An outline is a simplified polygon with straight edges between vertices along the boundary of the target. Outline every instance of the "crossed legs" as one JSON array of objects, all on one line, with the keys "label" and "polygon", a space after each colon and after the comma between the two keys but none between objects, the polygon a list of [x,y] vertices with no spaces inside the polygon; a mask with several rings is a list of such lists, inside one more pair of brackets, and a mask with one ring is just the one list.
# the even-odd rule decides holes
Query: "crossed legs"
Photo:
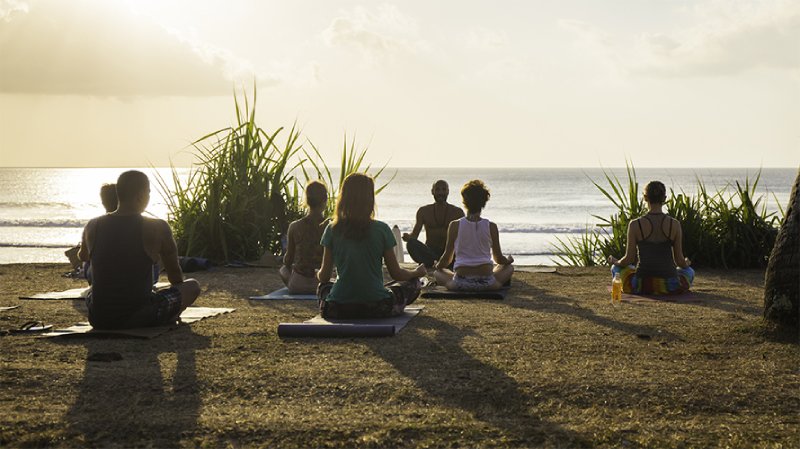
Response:
[{"label": "crossed legs", "polygon": [[281,278],[288,289],[290,294],[315,294],[319,283],[317,279],[312,277],[304,276],[296,272],[287,266],[284,265],[280,267],[279,273]]},{"label": "crossed legs", "polygon": [[[498,264],[493,267],[492,275],[494,279],[493,283],[481,288],[485,290],[498,290],[504,287],[510,280],[514,271],[513,265],[500,265]],[[441,269],[434,272],[434,276],[438,285],[444,286],[449,290],[463,290],[463,287],[460,288],[458,282],[454,281],[455,276],[454,272],[448,269]]]}]

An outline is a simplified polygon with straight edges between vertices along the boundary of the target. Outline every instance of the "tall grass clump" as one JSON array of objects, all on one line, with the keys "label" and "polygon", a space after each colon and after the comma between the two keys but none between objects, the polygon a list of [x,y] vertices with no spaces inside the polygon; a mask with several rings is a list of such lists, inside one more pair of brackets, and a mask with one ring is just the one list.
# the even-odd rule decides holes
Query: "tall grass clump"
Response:
[{"label": "tall grass clump", "polygon": [[[692,260],[695,266],[730,268],[765,268],[776,238],[782,213],[767,212],[763,195],[757,195],[756,190],[761,174],[760,170],[752,181],[747,176],[742,184],[738,181],[722,187],[715,192],[710,192],[702,180],[697,178],[697,190],[694,195],[671,190],[665,204],[666,212],[682,223],[684,254]],[[616,211],[608,217],[593,215],[598,220],[597,227],[590,226],[578,237],[559,239],[551,246],[556,254],[555,262],[560,265],[589,266],[605,264],[608,256],[623,257],[626,247],[628,222],[647,213],[647,209],[640,191],[635,169],[631,163],[626,162],[627,179],[623,182],[614,175],[604,171],[605,184],[592,180],[593,185],[615,206]]]},{"label": "tall grass clump", "polygon": [[[340,156],[341,168],[332,169],[317,148],[309,141],[312,151],[307,151],[300,142],[301,133],[295,125],[286,131],[282,126],[271,133],[259,127],[255,122],[256,99],[255,89],[251,105],[245,93],[242,104],[234,93],[236,123],[203,136],[192,143],[197,159],[184,181],[172,167],[173,188],[159,175],[158,181],[169,210],[168,220],[173,230],[178,246],[179,254],[204,257],[217,261],[248,260],[260,259],[265,253],[278,255],[282,252],[281,237],[286,231],[290,222],[302,216],[303,186],[298,178],[302,174],[305,180],[320,179],[329,186],[328,214],[332,212],[338,190],[346,176],[357,171],[370,172],[372,166],[364,162],[368,148],[357,149],[354,138],[348,143],[346,135]],[[371,175],[377,179],[384,171],[385,165]],[[376,193],[380,193],[394,177],[379,187]]]},{"label": "tall grass clump", "polygon": [[590,225],[577,237],[557,238],[557,243],[551,245],[557,258],[553,261],[559,265],[574,266],[590,266],[603,265],[610,254],[619,255],[624,253],[627,235],[627,227],[630,220],[642,215],[646,209],[643,200],[640,194],[635,169],[632,164],[626,163],[627,180],[623,183],[615,174],[604,171],[604,177],[607,184],[606,187],[591,179],[593,185],[616,207],[616,212],[609,217],[593,215],[599,221],[597,227]]},{"label": "tall grass clump", "polygon": [[603,263],[597,259],[600,252],[599,245],[601,240],[597,237],[596,232],[592,226],[587,225],[578,237],[571,237],[564,239],[555,236],[557,243],[553,245],[555,257],[554,261],[559,265],[564,266],[595,266]]},{"label": "tall grass clump", "polygon": [[300,217],[298,191],[293,172],[298,163],[291,162],[302,147],[297,143],[301,133],[294,126],[286,132],[282,127],[270,133],[256,125],[255,119],[256,98],[255,91],[251,105],[245,93],[243,108],[234,93],[236,123],[203,136],[192,143],[196,151],[197,160],[184,182],[173,166],[172,173],[175,188],[170,192],[165,180],[158,179],[169,209],[169,221],[177,241],[179,254],[204,257],[219,261],[259,259],[265,252],[280,254],[280,236],[290,221]]},{"label": "tall grass clump", "polygon": [[[373,177],[377,184],[378,180],[384,172],[388,163],[376,170],[372,170],[372,165],[364,160],[368,148],[358,149],[354,137],[348,145],[347,135],[345,134],[339,159],[340,165],[338,169],[331,169],[316,146],[309,141],[310,151],[302,149],[305,157],[300,165],[301,170],[306,181],[317,179],[323,181],[328,187],[329,195],[326,213],[328,217],[332,215],[339,190],[346,177],[352,173],[361,172],[369,174]],[[383,191],[395,177],[397,173],[396,170],[389,180],[376,188],[376,195]]]},{"label": "tall grass clump", "polygon": [[775,242],[783,213],[767,213],[763,195],[757,195],[756,191],[761,175],[760,170],[752,181],[747,177],[742,184],[738,181],[710,194],[703,182],[699,179],[696,197],[689,197],[684,193],[676,194],[672,191],[667,203],[667,212],[681,222],[684,230],[684,251],[689,257],[703,265],[726,268],[766,268],[770,253]]}]

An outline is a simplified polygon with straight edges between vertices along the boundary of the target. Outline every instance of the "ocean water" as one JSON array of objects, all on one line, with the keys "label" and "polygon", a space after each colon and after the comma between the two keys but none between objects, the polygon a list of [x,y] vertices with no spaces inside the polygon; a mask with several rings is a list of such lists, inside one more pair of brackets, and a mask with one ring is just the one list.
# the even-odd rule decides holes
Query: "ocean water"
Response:
[{"label": "ocean water", "polygon": [[[540,169],[532,168],[482,169],[438,169],[399,168],[387,170],[378,183],[396,173],[396,177],[377,198],[377,218],[408,232],[413,227],[416,208],[432,202],[430,191],[432,182],[442,178],[450,183],[450,202],[460,206],[459,188],[469,179],[484,179],[492,194],[483,215],[498,224],[503,253],[512,254],[519,264],[553,264],[553,244],[557,237],[564,239],[576,235],[597,222],[593,215],[607,216],[614,211],[612,205],[591,182],[605,184],[602,169]],[[0,168],[0,263],[49,262],[65,262],[64,250],[80,242],[82,228],[89,219],[104,212],[99,200],[99,188],[104,183],[114,182],[124,168],[93,168],[71,169],[43,168]],[[674,190],[695,194],[699,177],[711,191],[748,178],[753,180],[758,169],[661,169],[643,168],[636,171],[642,187],[649,180],[658,179]],[[794,168],[780,169],[762,168],[758,191],[765,194],[764,200],[768,210],[775,211],[779,202],[785,208],[796,173]],[[156,186],[154,176],[157,171],[170,180],[169,169],[143,168],[151,178],[153,192],[147,214],[166,219],[168,209]],[[625,169],[607,169],[625,182]]]}]

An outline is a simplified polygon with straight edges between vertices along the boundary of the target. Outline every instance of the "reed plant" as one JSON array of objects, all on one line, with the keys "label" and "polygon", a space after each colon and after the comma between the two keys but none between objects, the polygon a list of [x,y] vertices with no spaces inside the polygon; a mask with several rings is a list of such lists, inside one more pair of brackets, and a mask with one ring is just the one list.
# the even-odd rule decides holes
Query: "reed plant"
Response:
[{"label": "reed plant", "polygon": [[555,236],[557,243],[553,245],[555,258],[554,260],[558,265],[565,266],[594,266],[602,264],[602,261],[598,259],[599,252],[599,245],[602,239],[598,238],[596,234],[598,231],[592,226],[587,225],[578,237],[570,237],[563,239]]},{"label": "reed plant", "polygon": [[[748,176],[744,181],[726,185],[711,193],[702,180],[697,177],[697,190],[694,195],[671,190],[665,204],[666,212],[681,222],[683,233],[683,253],[692,260],[695,266],[730,268],[766,268],[770,252],[774,244],[783,213],[782,208],[777,212],[767,212],[764,196],[756,193],[761,174],[760,169],[752,181]],[[621,258],[626,250],[628,222],[645,214],[646,208],[633,164],[629,160],[626,164],[627,178],[624,182],[614,175],[604,171],[605,185],[592,180],[593,185],[613,204],[616,211],[607,217],[593,215],[598,221],[596,226],[588,226],[581,235],[558,240],[550,246],[556,255],[553,261],[559,265],[578,266],[603,265],[610,254]]]},{"label": "reed plant", "polygon": [[667,204],[667,212],[680,221],[684,230],[684,251],[689,257],[703,265],[726,268],[761,268],[766,267],[770,253],[775,242],[783,213],[781,209],[776,212],[767,212],[764,202],[764,195],[758,195],[756,191],[761,175],[760,170],[752,181],[747,176],[742,184],[739,180],[711,194],[699,178],[697,194],[693,199],[682,192],[678,194],[672,192]]},{"label": "reed plant", "polygon": [[[360,172],[370,174],[377,182],[386,169],[388,162],[374,171],[370,163],[365,162],[365,157],[368,151],[368,147],[358,148],[354,136],[349,142],[345,133],[339,159],[340,163],[339,170],[331,170],[319,150],[312,142],[308,141],[311,151],[302,149],[305,157],[299,167],[306,181],[317,179],[322,181],[328,186],[329,196],[326,212],[327,216],[332,216],[340,188],[347,176],[353,173]],[[388,180],[382,184],[378,183],[375,194],[377,195],[391,183],[397,175],[396,170]]]},{"label": "reed plant", "polygon": [[[180,254],[205,257],[216,261],[249,260],[259,259],[265,252],[280,253],[280,236],[290,221],[300,216],[298,194],[293,172],[299,162],[292,162],[302,147],[298,144],[300,133],[295,125],[286,133],[283,127],[270,133],[256,125],[255,119],[256,95],[254,90],[252,105],[244,93],[243,105],[234,93],[236,124],[204,135],[191,144],[196,151],[197,160],[184,182],[173,166],[172,173],[174,188],[170,191],[164,179],[158,179],[169,209],[169,222],[174,232]],[[278,139],[282,134],[287,134],[279,146]]]},{"label": "reed plant", "polygon": [[[369,172],[372,166],[364,161],[368,148],[358,149],[354,138],[348,143],[346,134],[340,157],[341,165],[338,178],[334,179],[334,172],[313,143],[307,141],[313,151],[307,151],[301,143],[301,133],[295,124],[288,131],[282,127],[270,132],[258,126],[255,119],[256,93],[254,88],[252,105],[244,93],[242,102],[234,93],[236,123],[203,136],[192,143],[197,160],[184,181],[173,165],[172,170],[172,188],[159,174],[158,183],[169,210],[168,220],[173,230],[178,246],[179,254],[209,258],[215,261],[248,261],[261,258],[266,252],[278,256],[282,251],[281,237],[286,231],[290,222],[302,216],[303,190],[298,177],[301,173],[306,180],[320,179],[326,182],[330,191],[328,210],[330,216],[339,187],[346,176],[357,171]],[[385,165],[372,175],[377,179],[384,171]],[[377,189],[377,194],[392,181],[393,177]]]}]

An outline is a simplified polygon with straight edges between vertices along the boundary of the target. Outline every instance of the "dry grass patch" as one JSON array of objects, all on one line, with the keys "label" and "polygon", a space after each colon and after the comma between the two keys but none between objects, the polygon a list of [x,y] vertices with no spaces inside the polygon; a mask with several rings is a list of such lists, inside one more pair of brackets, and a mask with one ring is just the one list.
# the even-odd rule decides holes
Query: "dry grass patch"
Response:
[{"label": "dry grass patch", "polygon": [[[315,314],[313,302],[254,302],[243,298],[279,287],[280,281],[272,269],[219,269],[196,274],[205,290],[198,305],[238,308],[234,313],[208,319],[149,340],[43,340],[30,336],[3,336],[0,341],[3,356],[0,399],[0,446],[107,446],[434,447],[639,447],[793,447],[800,437],[800,354],[796,341],[766,333],[760,317],[763,271],[700,271],[696,286],[700,304],[608,304],[606,269],[561,267],[558,274],[517,273],[511,295],[504,301],[462,301],[420,300],[426,309],[396,337],[383,339],[278,339],[276,329],[278,322],[303,320]],[[75,281],[58,277],[67,267],[58,265],[0,265],[0,306],[23,304],[20,308],[0,314],[0,328],[13,328],[33,318],[61,327],[83,320],[81,305],[60,301],[17,301],[18,294],[75,287]],[[123,360],[108,362],[88,361],[90,354],[118,352]]]}]

